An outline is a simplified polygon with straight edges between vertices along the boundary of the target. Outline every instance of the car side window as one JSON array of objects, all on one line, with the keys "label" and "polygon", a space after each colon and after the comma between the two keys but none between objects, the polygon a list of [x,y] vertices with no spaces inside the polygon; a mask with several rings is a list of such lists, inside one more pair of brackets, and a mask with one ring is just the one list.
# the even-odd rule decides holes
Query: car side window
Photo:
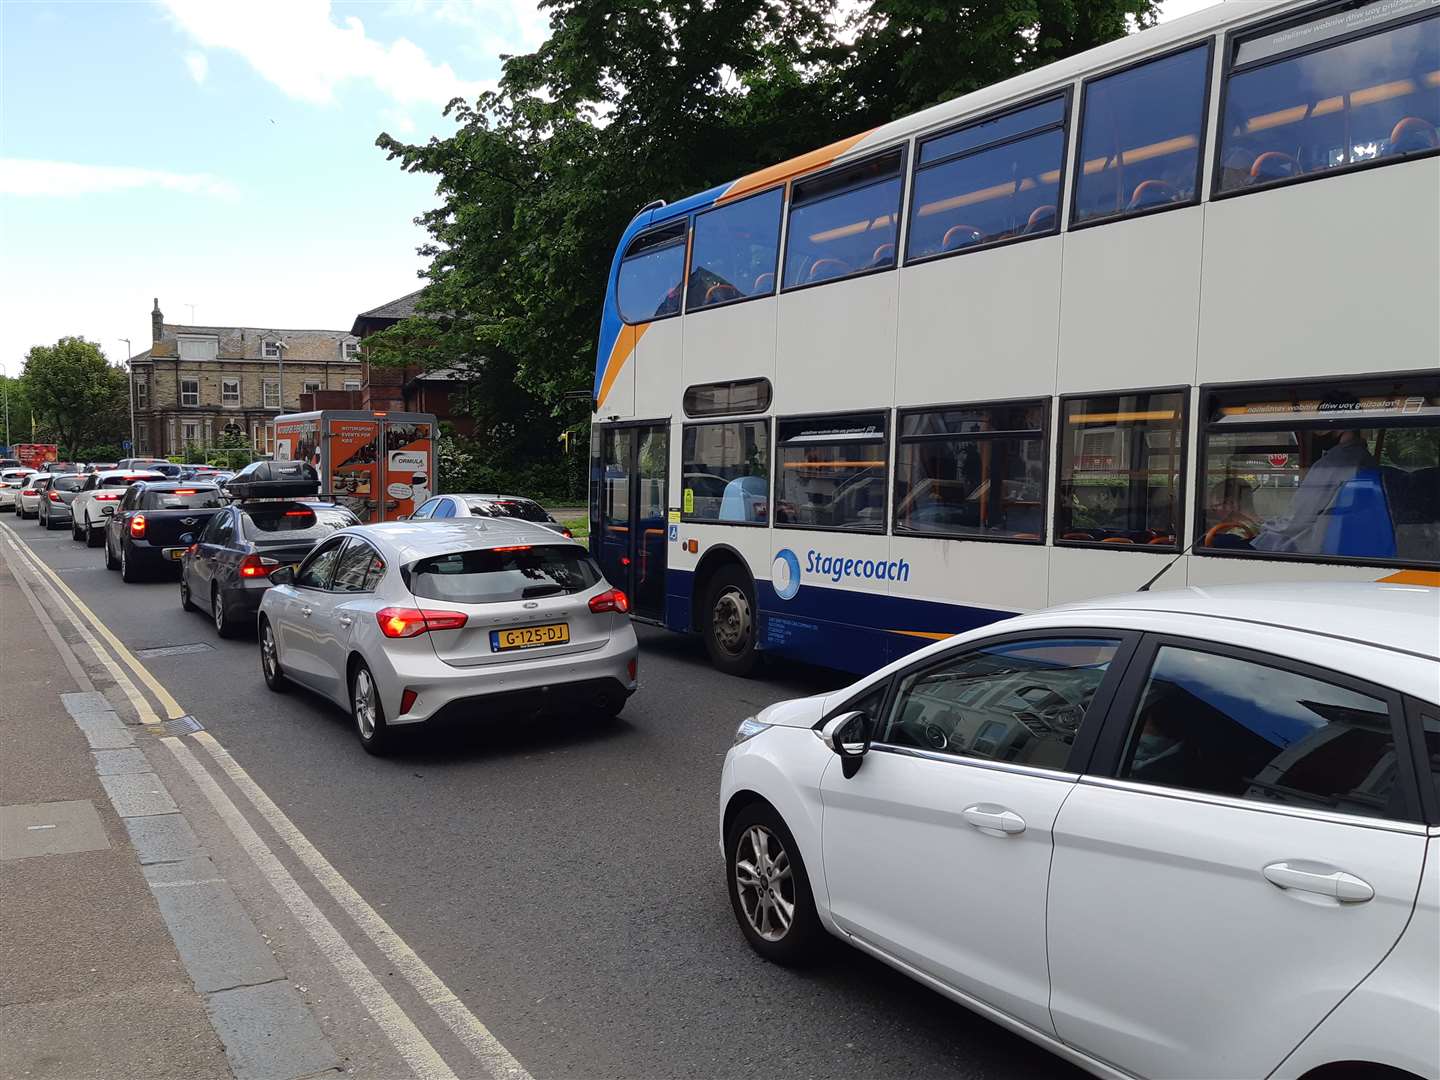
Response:
[{"label": "car side window", "polygon": [[1122,643],[1119,639],[1079,636],[1005,641],[967,651],[962,655],[916,671],[903,679],[881,741],[893,745],[1059,770],[1067,767],[1072,746],[1094,698]]},{"label": "car side window", "polygon": [[1128,734],[1119,775],[1129,780],[1250,800],[1375,817],[1405,817],[1389,706],[1384,700],[1317,678],[1251,659],[1164,644],[1156,652]]},{"label": "car side window", "polygon": [[295,578],[295,585],[299,587],[323,590],[330,588],[331,576],[341,552],[345,537],[341,537],[327,542],[311,553],[302,565]]},{"label": "car side window", "polygon": [[338,592],[370,592],[383,572],[385,564],[377,552],[366,542],[352,538],[337,562],[332,589]]},{"label": "car side window", "polygon": [[455,507],[453,500],[447,499],[438,500],[433,517],[437,519],[446,518],[453,518],[455,515]]},{"label": "car side window", "polygon": [[1437,802],[1440,802],[1440,713],[1432,714],[1422,714],[1422,730],[1425,755],[1428,761],[1430,779],[1435,788]]},{"label": "car side window", "polygon": [[221,513],[211,518],[200,535],[199,542],[206,544],[219,544],[223,542],[222,536],[228,532],[229,522],[229,514]]},{"label": "car side window", "polygon": [[127,490],[123,499],[120,507],[122,511],[127,511],[136,509],[139,505],[143,494],[143,486],[139,485],[132,485]]},{"label": "car side window", "polygon": [[424,520],[430,518],[434,513],[439,500],[433,499],[424,503],[410,515],[411,520]]}]

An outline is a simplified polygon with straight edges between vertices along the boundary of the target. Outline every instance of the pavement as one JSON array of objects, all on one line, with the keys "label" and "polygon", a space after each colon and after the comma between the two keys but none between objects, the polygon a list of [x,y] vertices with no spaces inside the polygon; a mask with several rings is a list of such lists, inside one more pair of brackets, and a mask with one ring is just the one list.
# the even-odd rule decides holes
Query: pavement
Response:
[{"label": "pavement", "polygon": [[[743,943],[728,905],[716,839],[720,766],[739,719],[776,700],[843,687],[849,677],[822,669],[770,666],[757,679],[739,680],[714,672],[697,640],[641,626],[640,690],[616,723],[573,715],[540,722],[507,717],[421,734],[385,760],[363,753],[343,712],[302,691],[274,695],[262,683],[254,639],[219,640],[201,615],[182,613],[173,580],[126,585],[103,568],[101,553],[8,517],[0,520],[0,552],[32,583],[102,693],[128,704],[78,629],[84,626],[158,721],[192,715],[201,733],[156,737],[131,706],[149,762],[266,943],[346,1073],[377,1076],[638,1077],[1072,1077],[1081,1075],[1058,1059],[838,942],[819,966],[798,973],[763,962]],[[348,982],[333,939],[322,949],[303,910],[307,898],[420,1038],[408,1040],[369,991]],[[26,793],[22,799],[105,799],[92,787]],[[266,855],[293,881],[298,897],[278,884]],[[71,740],[70,749],[93,771],[86,744]],[[208,797],[218,793],[243,821],[237,822]],[[0,597],[7,625],[14,593]],[[14,746],[7,721],[0,746]],[[165,691],[169,706],[139,672]]]}]

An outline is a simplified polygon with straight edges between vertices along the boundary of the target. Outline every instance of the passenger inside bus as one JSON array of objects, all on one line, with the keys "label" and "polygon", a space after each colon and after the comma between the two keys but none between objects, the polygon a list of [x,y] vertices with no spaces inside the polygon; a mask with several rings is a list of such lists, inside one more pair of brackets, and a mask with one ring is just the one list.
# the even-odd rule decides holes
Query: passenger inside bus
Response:
[{"label": "passenger inside bus", "polygon": [[[1296,490],[1288,517],[1266,523],[1252,542],[1255,550],[1325,554],[1327,536],[1332,524],[1327,514],[1341,510],[1336,497],[1363,473],[1374,475],[1373,485],[1378,488],[1378,465],[1359,431],[1316,432],[1311,439],[1311,451],[1320,450],[1320,456],[1306,471]],[[1373,515],[1384,509],[1383,495],[1378,503],[1372,500],[1368,502],[1368,513]]]}]

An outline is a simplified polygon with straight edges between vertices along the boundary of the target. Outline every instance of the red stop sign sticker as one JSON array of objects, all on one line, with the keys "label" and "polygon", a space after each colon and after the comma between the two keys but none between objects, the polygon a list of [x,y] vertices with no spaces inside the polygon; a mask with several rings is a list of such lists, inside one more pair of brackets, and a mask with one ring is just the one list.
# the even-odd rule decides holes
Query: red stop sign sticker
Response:
[{"label": "red stop sign sticker", "polygon": [[1289,460],[1289,455],[1285,453],[1271,453],[1268,458],[1269,463],[1276,468],[1280,468],[1286,465]]}]

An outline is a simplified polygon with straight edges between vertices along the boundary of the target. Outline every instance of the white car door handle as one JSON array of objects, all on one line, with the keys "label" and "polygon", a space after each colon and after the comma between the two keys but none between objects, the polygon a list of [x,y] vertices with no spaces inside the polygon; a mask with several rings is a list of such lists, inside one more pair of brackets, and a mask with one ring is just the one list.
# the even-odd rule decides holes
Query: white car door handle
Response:
[{"label": "white car door handle", "polygon": [[308,606],[304,606],[300,608],[301,615],[308,618],[312,613],[313,609]]},{"label": "white car door handle", "polygon": [[353,619],[348,616],[340,616],[338,619],[340,626],[347,628],[353,624]]},{"label": "white car door handle", "polygon": [[1265,866],[1263,873],[1267,880],[1283,889],[1314,893],[1350,903],[1366,902],[1374,897],[1374,889],[1367,882],[1349,873],[1316,864],[1295,864],[1282,861]]},{"label": "white car door handle", "polygon": [[978,829],[1006,835],[1016,835],[1025,832],[1026,823],[1020,815],[1002,806],[991,804],[975,804],[964,809],[961,814],[967,823]]}]

